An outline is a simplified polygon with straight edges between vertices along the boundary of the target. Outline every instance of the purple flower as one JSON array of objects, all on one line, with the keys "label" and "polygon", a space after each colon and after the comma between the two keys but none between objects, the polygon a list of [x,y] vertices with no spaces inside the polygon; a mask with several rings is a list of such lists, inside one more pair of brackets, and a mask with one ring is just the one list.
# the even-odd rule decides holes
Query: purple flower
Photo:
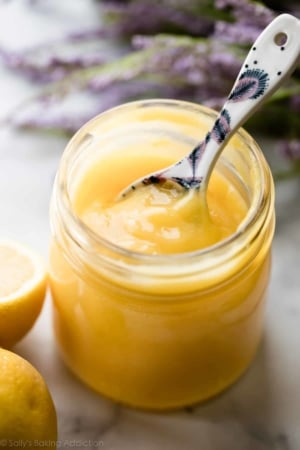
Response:
[{"label": "purple flower", "polygon": [[219,21],[216,23],[214,36],[226,42],[245,44],[249,44],[253,43],[260,33],[275,17],[275,12],[263,5],[259,3],[246,0],[216,0],[214,1],[216,9],[224,10],[225,9],[230,11],[234,19],[233,23],[229,22]]},{"label": "purple flower", "polygon": [[169,31],[185,32],[191,35],[206,36],[213,30],[213,18],[205,14],[201,14],[202,6],[199,2],[190,1],[183,4],[181,0],[139,0],[119,1],[105,0],[101,2],[102,10],[104,11],[107,22],[115,34],[115,35],[130,36],[141,33],[146,34],[153,34],[161,32],[162,30]]},{"label": "purple flower", "polygon": [[160,75],[171,84],[179,84],[193,87],[201,96],[201,101],[205,101],[212,97],[222,97],[228,93],[231,87],[233,82],[239,71],[241,63],[241,55],[238,51],[234,51],[230,48],[216,40],[199,40],[187,38],[158,37],[156,40],[148,41],[148,51],[153,50],[145,64],[145,73],[152,73],[158,76]]},{"label": "purple flower", "polygon": [[290,140],[284,140],[280,142],[279,147],[279,151],[281,155],[290,160],[293,162],[300,162],[300,140],[298,139],[292,139]]},{"label": "purple flower", "polygon": [[290,106],[292,111],[298,114],[300,113],[300,94],[296,95],[295,95],[290,98]]},{"label": "purple flower", "polygon": [[275,13],[270,9],[262,4],[255,1],[247,0],[214,0],[214,4],[215,8],[220,10],[229,9],[234,18],[238,21],[244,24],[252,25],[252,26],[256,25],[257,28],[262,29],[268,25],[275,17]]},{"label": "purple flower", "polygon": [[25,51],[16,52],[8,51],[4,49],[0,49],[0,59],[6,66],[23,74],[34,81],[45,83],[60,80],[77,69],[103,64],[108,61],[108,57],[107,53],[104,55],[98,40],[86,40],[74,43],[74,37],[68,37],[67,39],[52,44],[44,45]]},{"label": "purple flower", "polygon": [[[275,16],[277,12],[253,0],[98,0],[99,6],[104,12],[104,24],[94,29],[76,30],[65,39],[23,52],[0,51],[0,59],[9,67],[37,81],[49,83],[44,95],[38,97],[29,105],[19,108],[11,120],[18,126],[35,128],[60,129],[73,132],[91,117],[106,109],[127,101],[152,97],[162,98],[171,97],[205,104],[216,109],[220,109],[232,87],[249,46],[263,29]],[[299,73],[295,72],[292,78],[282,91],[264,106],[269,112],[262,118],[257,112],[255,126],[273,133],[274,120],[281,124],[280,131],[282,136],[286,135],[295,136],[294,141],[286,141],[282,146],[283,154],[294,161],[298,161],[299,115],[300,108]],[[275,0],[279,8],[296,12],[296,4],[288,0]],[[86,106],[82,101],[82,108],[72,106],[72,99],[78,95],[88,98]],[[102,51],[106,41],[109,45],[110,52]],[[119,50],[112,52],[115,41]],[[132,49],[128,44],[128,36],[132,41]],[[32,1],[32,9],[39,0]]]}]

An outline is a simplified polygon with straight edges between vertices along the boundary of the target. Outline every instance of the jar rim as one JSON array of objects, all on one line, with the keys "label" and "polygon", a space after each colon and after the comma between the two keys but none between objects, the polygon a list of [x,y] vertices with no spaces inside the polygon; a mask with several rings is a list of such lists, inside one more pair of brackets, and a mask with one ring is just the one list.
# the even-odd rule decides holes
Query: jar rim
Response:
[{"label": "jar rim", "polygon": [[72,203],[68,188],[68,181],[66,175],[69,171],[74,150],[85,128],[118,112],[125,112],[127,108],[156,106],[175,107],[179,107],[203,114],[215,119],[217,112],[208,107],[181,100],[159,99],[148,99],[129,102],[100,113],[85,124],[76,132],[67,145],[62,157],[60,166],[57,173],[57,186],[60,190],[60,206],[63,212],[66,216],[66,223],[68,223],[68,230],[72,227],[72,233],[68,232],[69,238],[78,245],[81,249],[86,250],[99,247],[103,247],[111,251],[120,256],[133,259],[137,262],[151,265],[169,263],[172,258],[172,265],[185,261],[187,258],[190,262],[195,259],[203,258],[215,253],[226,253],[227,249],[231,248],[233,244],[249,231],[266,206],[267,199],[264,193],[268,187],[272,189],[272,179],[270,170],[258,145],[251,135],[242,128],[235,133],[240,139],[246,143],[254,158],[258,171],[260,179],[260,193],[256,200],[256,204],[250,206],[250,210],[235,232],[215,244],[205,248],[188,252],[167,254],[148,254],[130,250],[115,244],[111,241],[99,235],[90,228],[75,212],[72,207]]}]

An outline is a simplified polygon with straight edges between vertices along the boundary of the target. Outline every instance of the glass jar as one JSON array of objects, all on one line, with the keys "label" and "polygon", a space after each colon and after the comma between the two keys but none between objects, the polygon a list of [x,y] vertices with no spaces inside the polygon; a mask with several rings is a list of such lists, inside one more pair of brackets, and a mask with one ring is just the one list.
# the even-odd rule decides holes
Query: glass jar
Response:
[{"label": "glass jar", "polygon": [[55,334],[65,362],[78,377],[100,393],[125,404],[148,409],[165,409],[186,406],[213,396],[234,382],[247,368],[254,356],[262,333],[265,297],[270,275],[270,251],[274,230],[274,188],[270,170],[257,144],[244,130],[240,130],[231,140],[223,152],[215,169],[228,178],[247,203],[247,215],[234,234],[214,246],[194,252],[170,255],[148,255],[129,251],[117,246],[94,233],[75,213],[73,203],[75,189],[84,170],[101,152],[122,149],[122,141],[130,139],[144,141],[151,136],[166,135],[181,142],[188,152],[202,138],[217,116],[214,111],[191,103],[169,100],[149,100],[130,103],[101,114],[82,127],[71,140],[63,154],[54,185],[51,206],[50,278],[53,301]]}]

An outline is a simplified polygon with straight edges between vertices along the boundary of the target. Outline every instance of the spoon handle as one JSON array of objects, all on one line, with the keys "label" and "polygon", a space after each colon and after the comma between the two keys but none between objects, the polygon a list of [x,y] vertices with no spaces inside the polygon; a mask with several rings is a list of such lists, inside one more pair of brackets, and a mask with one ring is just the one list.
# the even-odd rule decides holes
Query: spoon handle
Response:
[{"label": "spoon handle", "polygon": [[136,181],[120,193],[120,197],[125,197],[127,193],[133,190],[140,184],[158,183],[162,180],[171,180],[187,189],[198,189],[205,191],[213,168],[221,152],[228,141],[235,132],[258,107],[278,88],[294,69],[299,59],[300,51],[300,20],[290,14],[282,14],[272,21],[263,31],[253,45],[246,58],[230,93],[212,128],[201,142],[186,156],[176,163],[158,172],[153,173]]},{"label": "spoon handle", "polygon": [[203,188],[202,184],[207,185],[209,177],[215,162],[226,143],[235,132],[260,105],[269,96],[274,92],[295,67],[300,53],[300,20],[288,14],[282,14],[272,21],[268,27],[263,31],[253,45],[246,58],[225,104],[218,116],[211,130],[206,137],[187,157],[188,163],[176,169],[181,171],[181,177],[185,179],[184,170],[187,179],[191,180],[191,168],[193,173],[194,185]]}]

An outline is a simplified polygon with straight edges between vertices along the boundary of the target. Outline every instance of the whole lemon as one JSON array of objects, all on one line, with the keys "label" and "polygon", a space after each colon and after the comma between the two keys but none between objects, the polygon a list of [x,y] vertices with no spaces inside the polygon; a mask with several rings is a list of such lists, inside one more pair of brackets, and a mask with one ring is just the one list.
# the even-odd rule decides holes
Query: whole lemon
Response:
[{"label": "whole lemon", "polygon": [[55,408],[47,386],[44,380],[38,371],[27,361],[21,357],[7,350],[0,348],[0,450],[6,450],[13,448],[19,448],[32,449],[42,448],[46,450],[56,448],[57,432],[57,421]]}]

